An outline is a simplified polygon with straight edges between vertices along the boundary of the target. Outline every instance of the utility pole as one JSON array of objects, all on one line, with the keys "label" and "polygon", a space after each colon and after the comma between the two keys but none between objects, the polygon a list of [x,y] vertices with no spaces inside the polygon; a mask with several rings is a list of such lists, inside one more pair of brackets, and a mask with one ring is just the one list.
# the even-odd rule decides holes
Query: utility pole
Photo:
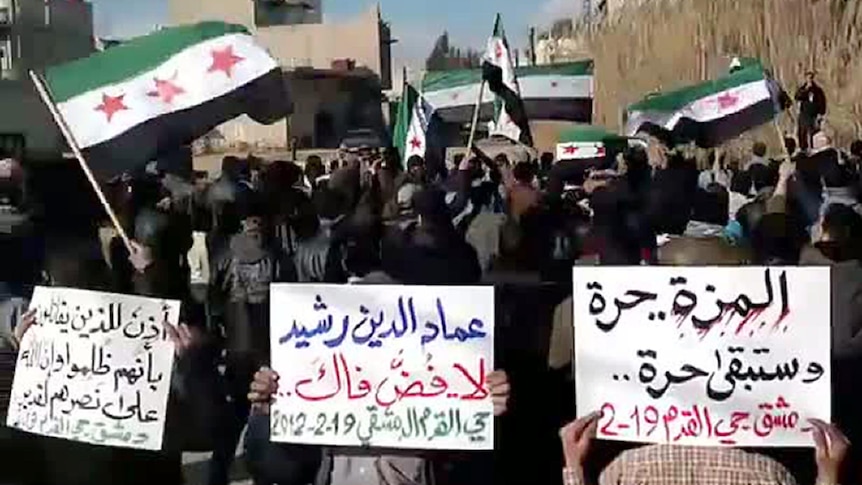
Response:
[{"label": "utility pole", "polygon": [[535,27],[531,27],[529,31],[529,61],[531,66],[535,66],[537,62],[536,47],[536,31]]}]

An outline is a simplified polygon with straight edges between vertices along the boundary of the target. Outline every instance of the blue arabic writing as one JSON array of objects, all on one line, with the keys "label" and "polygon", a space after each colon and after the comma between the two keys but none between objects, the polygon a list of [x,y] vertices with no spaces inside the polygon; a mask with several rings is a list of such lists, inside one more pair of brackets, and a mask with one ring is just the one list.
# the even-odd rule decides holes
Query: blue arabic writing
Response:
[{"label": "blue arabic writing", "polygon": [[316,324],[309,325],[294,319],[288,332],[279,338],[279,345],[293,343],[296,349],[307,348],[315,338],[321,339],[323,345],[331,349],[340,347],[348,341],[356,345],[372,348],[382,347],[385,341],[399,339],[421,333],[420,338],[423,345],[429,344],[439,339],[464,343],[470,340],[486,338],[485,324],[481,319],[473,318],[464,327],[451,323],[448,317],[441,298],[434,298],[436,321],[418,322],[415,298],[400,296],[397,301],[397,310],[388,313],[383,308],[372,310],[363,304],[359,305],[358,314],[334,315],[321,296],[317,294],[312,308],[315,313],[321,316]]}]

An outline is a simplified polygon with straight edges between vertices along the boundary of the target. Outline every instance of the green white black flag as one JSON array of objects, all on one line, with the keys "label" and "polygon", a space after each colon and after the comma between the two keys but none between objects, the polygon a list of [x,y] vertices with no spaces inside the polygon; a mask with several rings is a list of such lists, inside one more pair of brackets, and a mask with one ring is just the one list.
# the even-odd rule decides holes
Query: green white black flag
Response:
[{"label": "green white black flag", "polygon": [[532,146],[532,138],[524,105],[512,57],[499,13],[496,17],[493,34],[489,39],[487,49],[483,59],[483,78],[489,88],[497,97],[497,103],[495,120],[491,134],[501,135],[528,146]]},{"label": "green white black flag", "polygon": [[785,107],[782,101],[786,96],[777,82],[770,78],[760,62],[750,62],[736,67],[731,73],[718,79],[649,97],[627,108],[626,135],[633,136],[640,131],[666,137],[675,143],[694,141],[700,146],[711,147],[733,138],[748,130],[772,120]]}]

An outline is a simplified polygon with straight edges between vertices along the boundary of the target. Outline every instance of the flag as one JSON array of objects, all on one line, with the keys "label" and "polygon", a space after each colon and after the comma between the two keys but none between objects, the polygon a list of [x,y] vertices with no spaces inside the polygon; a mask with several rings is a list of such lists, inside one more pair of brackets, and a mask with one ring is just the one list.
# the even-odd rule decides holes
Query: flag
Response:
[{"label": "flag", "polygon": [[394,143],[401,156],[402,165],[406,166],[407,161],[411,156],[417,155],[424,158],[427,152],[427,136],[432,117],[434,113],[433,109],[411,85],[405,82],[401,101],[399,105],[398,114],[393,137]]},{"label": "flag", "polygon": [[584,161],[600,159],[605,159],[610,151],[612,155],[625,149],[628,145],[628,139],[599,127],[588,125],[574,127],[561,133],[556,148],[556,162],[571,160]]},{"label": "flag", "polygon": [[771,120],[786,107],[786,95],[778,84],[769,75],[760,62],[748,62],[737,66],[726,76],[700,84],[649,97],[627,108],[626,133],[631,136],[643,132],[662,137],[673,143],[695,142],[701,147],[713,147]]},{"label": "flag", "polygon": [[488,85],[490,91],[496,95],[494,126],[492,134],[500,135],[528,146],[532,146],[532,138],[511,53],[507,42],[500,15],[496,16],[493,34],[489,39],[487,49],[483,59],[482,71],[483,79]]},{"label": "flag", "polygon": [[[594,91],[593,60],[586,60],[577,62],[544,66],[522,66],[515,69],[528,119],[554,120],[587,123],[592,121]],[[483,72],[479,69],[462,69],[458,70],[426,72],[422,82],[422,93],[427,102],[433,106],[438,117],[444,122],[465,124],[471,122],[475,103],[480,89]],[[493,93],[486,91],[483,96],[482,119],[487,120],[493,116]]]},{"label": "flag", "polygon": [[43,76],[53,100],[94,172],[104,179],[132,170],[190,143],[224,122],[244,114],[261,123],[270,124],[286,116],[291,110],[279,64],[253,38],[245,27],[217,22],[206,22],[197,24],[165,29],[79,60],[48,69]]}]

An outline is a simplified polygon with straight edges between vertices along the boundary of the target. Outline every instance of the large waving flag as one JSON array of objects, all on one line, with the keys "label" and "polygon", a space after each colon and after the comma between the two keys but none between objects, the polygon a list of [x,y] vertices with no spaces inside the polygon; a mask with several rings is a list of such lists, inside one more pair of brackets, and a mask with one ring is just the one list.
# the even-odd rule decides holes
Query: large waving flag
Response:
[{"label": "large waving flag", "polygon": [[483,58],[483,80],[488,83],[489,88],[497,97],[495,122],[492,134],[501,135],[528,146],[532,146],[532,138],[512,57],[502,24],[501,17],[498,13],[495,20],[494,31],[488,42],[487,50]]},{"label": "large waving flag", "polygon": [[627,111],[626,134],[630,136],[643,132],[662,137],[673,143],[684,143],[692,141],[703,147],[714,147],[755,127],[770,121],[787,106],[787,97],[777,82],[770,77],[760,62],[749,60],[733,66],[733,70],[724,77],[674,91],[655,95],[628,107]]},{"label": "large waving flag", "polygon": [[[516,76],[528,119],[569,121],[589,124],[592,120],[594,89],[594,64],[591,59],[574,62],[542,66],[522,66],[515,69]],[[479,95],[482,78],[482,69],[460,69],[427,72],[422,79],[422,94],[426,101],[434,107],[436,115],[446,123],[471,123],[476,100]],[[481,119],[490,120],[494,113],[492,104],[495,97],[493,93],[485,92],[482,101]]]},{"label": "large waving flag", "polygon": [[261,123],[270,124],[286,116],[292,110],[279,64],[258,44],[244,27],[217,22],[205,22],[197,24],[164,29],[86,58],[48,69],[45,73],[45,81],[55,103],[92,169],[102,178],[109,178],[127,170],[131,170],[189,143],[224,122],[244,114]]},{"label": "large waving flag", "polygon": [[412,86],[405,82],[393,136],[394,145],[399,151],[402,160],[402,164],[406,166],[407,159],[415,155],[425,158],[427,150],[427,136],[434,110]]}]

